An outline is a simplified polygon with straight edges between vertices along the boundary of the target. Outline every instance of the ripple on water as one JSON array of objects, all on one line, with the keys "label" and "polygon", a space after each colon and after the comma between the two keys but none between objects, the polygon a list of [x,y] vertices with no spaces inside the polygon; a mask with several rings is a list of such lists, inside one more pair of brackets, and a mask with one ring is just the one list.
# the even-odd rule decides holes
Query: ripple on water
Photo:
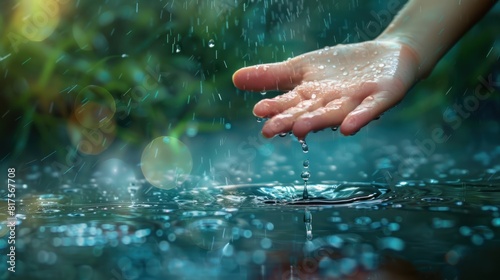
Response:
[{"label": "ripple on water", "polygon": [[233,195],[242,195],[256,198],[251,203],[260,204],[300,205],[345,204],[350,204],[356,202],[373,200],[385,194],[389,191],[384,184],[366,183],[349,183],[345,182],[341,183],[330,182],[328,183],[312,184],[308,185],[309,199],[302,199],[303,185],[298,186],[292,185],[276,185],[272,184],[264,185],[236,185],[223,187]]}]

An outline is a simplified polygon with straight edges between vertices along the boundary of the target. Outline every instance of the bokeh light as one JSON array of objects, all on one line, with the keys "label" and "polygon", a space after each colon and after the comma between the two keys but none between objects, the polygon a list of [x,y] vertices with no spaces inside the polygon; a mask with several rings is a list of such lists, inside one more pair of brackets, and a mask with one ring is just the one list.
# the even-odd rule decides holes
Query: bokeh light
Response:
[{"label": "bokeh light", "polygon": [[74,114],[76,118],[83,127],[91,129],[96,129],[105,126],[114,116],[116,112],[116,104],[112,95],[105,89],[101,87],[93,85],[89,85],[81,90],[77,96],[75,102],[75,109]]},{"label": "bokeh light", "polygon": [[55,30],[60,22],[61,14],[61,4],[66,4],[67,0],[61,0],[57,1],[53,0],[19,0],[18,3],[13,11],[14,12],[12,20],[12,31],[7,34],[13,45],[20,43],[26,39],[31,41],[38,42],[42,41],[49,37]]},{"label": "bokeh light", "polygon": [[141,161],[141,169],[146,180],[154,186],[163,189],[170,189],[176,187],[187,179],[192,169],[193,162],[191,153],[188,147],[178,139],[173,137],[163,136],[155,139],[149,144],[145,148],[142,154]]},{"label": "bokeh light", "polygon": [[87,128],[81,125],[81,124],[76,118],[75,113],[68,121],[67,127],[70,139],[73,146],[77,148],[80,153],[88,155],[96,155],[101,153],[109,147],[113,142],[116,136],[116,131],[117,127],[116,122],[113,118],[111,121],[106,122],[104,126],[94,129]]}]

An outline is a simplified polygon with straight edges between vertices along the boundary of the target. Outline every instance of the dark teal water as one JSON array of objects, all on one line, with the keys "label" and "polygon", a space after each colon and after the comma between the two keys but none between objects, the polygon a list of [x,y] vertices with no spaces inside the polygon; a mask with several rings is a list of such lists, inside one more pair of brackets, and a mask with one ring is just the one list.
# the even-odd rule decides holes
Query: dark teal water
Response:
[{"label": "dark teal water", "polygon": [[[138,161],[115,157],[94,162],[91,174],[62,173],[39,162],[24,162],[18,170],[17,195],[16,262],[16,279],[374,279],[470,279],[494,279],[499,272],[497,264],[500,254],[500,147],[486,144],[480,149],[472,147],[464,155],[454,151],[452,147],[439,147],[431,157],[408,157],[419,150],[410,140],[374,140],[366,136],[343,138],[324,132],[310,137],[308,154],[302,153],[299,143],[291,137],[261,140],[254,146],[246,145],[247,160],[238,153],[238,139],[231,140],[226,133],[200,140],[214,149],[191,149],[195,163],[191,176],[176,189],[162,190],[152,186],[140,176]],[[300,177],[304,156],[310,160],[309,200],[302,199],[303,183]],[[7,249],[8,228],[4,222],[0,229],[2,250]],[[2,203],[0,218],[7,219],[6,199]],[[203,147],[193,141],[185,141],[189,147]],[[210,141],[224,144],[211,146]],[[413,163],[401,165],[410,158]]]}]

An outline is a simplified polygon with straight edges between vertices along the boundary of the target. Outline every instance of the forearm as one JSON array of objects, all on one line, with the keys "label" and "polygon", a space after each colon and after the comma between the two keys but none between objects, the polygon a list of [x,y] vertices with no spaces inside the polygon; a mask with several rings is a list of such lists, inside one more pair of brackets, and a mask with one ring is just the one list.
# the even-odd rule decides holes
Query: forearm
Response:
[{"label": "forearm", "polygon": [[410,0],[386,29],[377,39],[384,40],[396,40],[409,46],[413,51],[419,65],[418,74],[419,78],[423,78],[428,75],[439,60],[456,42],[466,32],[480,19],[484,16],[487,12],[497,1],[493,0]]}]

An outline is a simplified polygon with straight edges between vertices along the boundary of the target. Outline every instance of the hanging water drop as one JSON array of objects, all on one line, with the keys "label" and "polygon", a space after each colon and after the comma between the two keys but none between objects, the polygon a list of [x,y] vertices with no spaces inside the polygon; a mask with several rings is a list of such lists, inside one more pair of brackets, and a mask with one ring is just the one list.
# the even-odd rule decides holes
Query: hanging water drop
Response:
[{"label": "hanging water drop", "polygon": [[337,131],[338,129],[338,127],[336,126],[332,127],[331,128],[332,131]]},{"label": "hanging water drop", "polygon": [[303,140],[299,140],[299,143],[301,143],[301,147],[304,153],[308,153],[309,149],[307,143]]},{"label": "hanging water drop", "polygon": [[281,137],[285,137],[289,134],[285,132],[281,133],[278,135]]},{"label": "hanging water drop", "polygon": [[259,93],[263,96],[264,96],[268,93],[265,91],[263,91]]}]

